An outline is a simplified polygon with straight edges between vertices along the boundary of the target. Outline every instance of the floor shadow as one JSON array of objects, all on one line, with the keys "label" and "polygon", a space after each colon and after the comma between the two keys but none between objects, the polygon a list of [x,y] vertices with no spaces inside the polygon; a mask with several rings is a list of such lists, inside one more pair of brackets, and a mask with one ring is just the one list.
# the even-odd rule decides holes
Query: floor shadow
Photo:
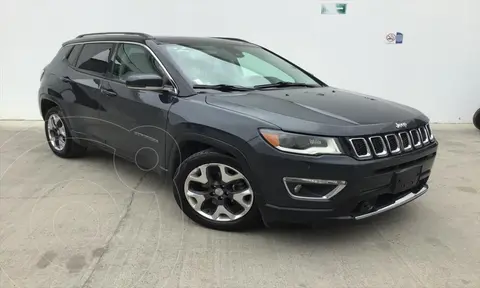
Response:
[{"label": "floor shadow", "polygon": [[[402,227],[408,225],[411,221],[415,221],[418,215],[415,211],[420,207],[406,205],[405,206],[371,218],[360,221],[346,220],[319,220],[314,224],[300,224],[278,223],[269,227],[261,225],[251,230],[240,233],[253,234],[266,239],[274,239],[278,242],[301,243],[315,241],[328,243],[333,241],[344,242],[355,242],[357,239],[378,233],[378,225],[396,225]],[[89,149],[86,157],[77,159],[77,161],[86,161],[95,165],[111,165],[113,154],[97,148],[98,149]],[[156,193],[163,193],[166,191],[172,191],[173,187],[171,181],[167,181],[164,175],[153,172],[149,172],[147,178],[154,182],[159,181],[155,185],[158,189]],[[135,170],[140,174],[146,173],[137,168],[135,164],[117,156],[116,160],[118,165],[126,166],[130,169]],[[173,200],[171,205],[176,205]],[[173,218],[179,215],[172,215]]]},{"label": "floor shadow", "polygon": [[277,243],[284,243],[290,245],[302,245],[310,243],[317,243],[314,245],[337,245],[334,243],[354,243],[366,239],[381,239],[380,230],[386,227],[391,227],[391,229],[400,230],[405,229],[419,218],[418,208],[414,205],[410,206],[407,205],[399,208],[371,218],[360,221],[346,220],[326,220],[320,221],[312,225],[292,224],[281,224],[276,227],[255,229],[257,230],[249,232],[258,235],[267,240],[271,240]]}]

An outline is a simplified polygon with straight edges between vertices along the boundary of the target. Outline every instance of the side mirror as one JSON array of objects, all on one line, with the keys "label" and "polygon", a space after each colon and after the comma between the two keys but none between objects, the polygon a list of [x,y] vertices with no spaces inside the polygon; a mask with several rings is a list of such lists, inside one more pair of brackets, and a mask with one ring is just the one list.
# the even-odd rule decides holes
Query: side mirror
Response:
[{"label": "side mirror", "polygon": [[163,78],[161,76],[154,74],[139,74],[137,75],[133,75],[129,76],[126,80],[126,86],[131,89],[142,90],[156,91],[163,90],[164,84]]}]

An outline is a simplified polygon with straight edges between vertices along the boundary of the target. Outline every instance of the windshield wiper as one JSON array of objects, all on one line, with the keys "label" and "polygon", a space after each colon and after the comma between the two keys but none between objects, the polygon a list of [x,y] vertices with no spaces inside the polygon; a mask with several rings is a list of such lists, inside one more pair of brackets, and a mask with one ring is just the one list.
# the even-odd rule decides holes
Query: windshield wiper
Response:
[{"label": "windshield wiper", "polygon": [[257,85],[253,87],[257,89],[268,88],[273,88],[292,87],[322,87],[319,85],[309,84],[303,83],[285,82],[281,81],[283,82],[276,82],[276,83]]},{"label": "windshield wiper", "polygon": [[196,89],[210,89],[217,90],[225,92],[234,91],[249,91],[254,89],[246,87],[233,85],[222,84],[218,84],[216,85],[194,85],[193,88]]}]

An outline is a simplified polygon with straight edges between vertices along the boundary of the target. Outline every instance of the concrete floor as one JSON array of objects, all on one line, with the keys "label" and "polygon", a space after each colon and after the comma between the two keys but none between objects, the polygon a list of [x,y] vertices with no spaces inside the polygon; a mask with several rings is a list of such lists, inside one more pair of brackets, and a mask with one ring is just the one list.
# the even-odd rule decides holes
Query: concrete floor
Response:
[{"label": "concrete floor", "polygon": [[86,158],[71,160],[60,159],[51,153],[45,141],[41,122],[0,122],[0,287],[274,287],[480,287],[480,133],[470,125],[437,125],[432,128],[441,144],[431,183],[431,190],[415,202],[379,217],[354,224],[334,223],[313,229],[302,228],[262,229],[245,233],[229,233],[209,230],[198,226],[185,218],[174,202],[170,188],[163,187],[158,176],[144,173],[135,166],[101,152],[92,152]]}]

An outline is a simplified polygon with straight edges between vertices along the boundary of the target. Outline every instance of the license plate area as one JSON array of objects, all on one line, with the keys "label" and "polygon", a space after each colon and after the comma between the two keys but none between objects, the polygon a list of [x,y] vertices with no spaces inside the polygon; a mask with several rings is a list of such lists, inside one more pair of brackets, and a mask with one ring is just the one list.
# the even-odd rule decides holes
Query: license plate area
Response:
[{"label": "license plate area", "polygon": [[406,168],[395,173],[392,183],[392,187],[393,193],[399,193],[404,192],[413,188],[418,185],[420,175],[422,170],[422,165]]}]

